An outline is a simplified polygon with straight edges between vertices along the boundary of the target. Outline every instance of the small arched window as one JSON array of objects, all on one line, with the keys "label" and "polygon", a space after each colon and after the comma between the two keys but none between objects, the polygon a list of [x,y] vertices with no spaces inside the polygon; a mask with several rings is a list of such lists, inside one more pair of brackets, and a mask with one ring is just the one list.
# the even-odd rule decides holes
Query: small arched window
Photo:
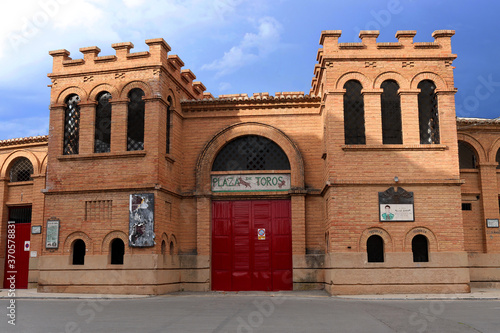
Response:
[{"label": "small arched window", "polygon": [[80,101],[80,97],[75,94],[70,94],[66,99],[64,131],[63,153],[64,155],[79,154],[79,138],[80,116],[80,107],[78,104]]},{"label": "small arched window", "polygon": [[465,142],[461,141],[458,142],[459,154],[459,168],[462,169],[476,169],[477,167],[477,154],[474,148],[469,144]]},{"label": "small arched window", "polygon": [[173,101],[172,100],[171,96],[168,96],[167,101],[168,102],[166,118],[166,153],[168,154],[170,153],[171,135],[171,120],[172,122],[171,115],[171,109]]},{"label": "small arched window", "polygon": [[382,83],[381,87],[383,91],[381,98],[382,122],[383,144],[402,144],[402,133],[401,110],[400,96],[398,95],[399,85],[393,80],[387,80]]},{"label": "small arched window", "polygon": [[367,243],[367,248],[368,262],[384,262],[384,243],[383,238],[377,235],[373,235],[368,238]]},{"label": "small arched window", "polygon": [[437,95],[435,91],[436,87],[433,81],[427,80],[423,80],[418,85],[418,89],[420,89],[418,96],[419,120],[420,138],[420,144],[439,144],[440,142],[438,107]]},{"label": "small arched window", "polygon": [[111,264],[116,265],[121,265],[123,264],[124,254],[124,243],[120,238],[116,238],[111,241]]},{"label": "small arched window", "polygon": [[169,253],[170,255],[174,255],[174,252],[175,250],[173,241],[170,241],[169,249]]},{"label": "small arched window", "polygon": [[166,244],[165,240],[162,240],[161,247],[161,254],[164,255],[166,254]]},{"label": "small arched window", "polygon": [[97,102],[95,118],[95,131],[94,152],[99,153],[110,152],[111,134],[111,117],[112,107],[110,101],[111,97],[110,93],[105,91],[100,93],[97,97]]},{"label": "small arched window", "polygon": [[145,103],[143,99],[144,95],[145,97],[144,91],[138,88],[135,88],[130,91],[128,95],[129,99],[128,108],[127,133],[127,150],[130,151],[144,150],[144,137],[145,115]]},{"label": "small arched window", "polygon": [[361,92],[362,86],[360,82],[356,80],[351,80],[346,82],[343,88],[346,90],[343,100],[344,110],[344,122],[345,144],[366,144],[365,131],[364,106],[364,100]]},{"label": "small arched window", "polygon": [[496,157],[497,167],[495,168],[500,169],[500,148],[497,152]]},{"label": "small arched window", "polygon": [[283,150],[274,142],[262,136],[250,135],[246,135],[235,139],[224,146],[217,155],[212,167],[212,171],[260,170],[290,170],[290,164],[287,156]]},{"label": "small arched window", "polygon": [[9,174],[10,178],[10,182],[16,182],[31,181],[33,180],[31,176],[33,173],[33,166],[31,162],[28,158],[24,157],[17,157],[13,162]]},{"label": "small arched window", "polygon": [[429,261],[428,256],[428,242],[427,238],[423,235],[417,235],[412,239],[412,243],[413,261],[416,262],[427,262]]},{"label": "small arched window", "polygon": [[74,241],[73,245],[73,249],[72,264],[75,265],[84,265],[84,260],[86,252],[86,247],[85,243],[82,239],[78,239]]}]

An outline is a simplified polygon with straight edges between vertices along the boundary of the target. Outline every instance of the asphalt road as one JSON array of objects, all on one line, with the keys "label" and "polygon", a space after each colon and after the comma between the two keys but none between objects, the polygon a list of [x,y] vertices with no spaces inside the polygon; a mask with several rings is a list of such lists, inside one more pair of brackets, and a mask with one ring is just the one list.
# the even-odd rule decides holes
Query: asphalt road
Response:
[{"label": "asphalt road", "polygon": [[69,299],[49,299],[45,300],[21,299],[15,302],[15,326],[10,324],[11,319],[7,316],[9,303],[8,299],[0,299],[0,332],[46,333],[119,332],[269,332],[438,332],[471,332],[496,333],[500,332],[500,300],[458,300],[436,301],[356,300],[321,296],[313,297],[294,296],[198,295],[181,295],[161,296],[138,299],[89,300]]}]

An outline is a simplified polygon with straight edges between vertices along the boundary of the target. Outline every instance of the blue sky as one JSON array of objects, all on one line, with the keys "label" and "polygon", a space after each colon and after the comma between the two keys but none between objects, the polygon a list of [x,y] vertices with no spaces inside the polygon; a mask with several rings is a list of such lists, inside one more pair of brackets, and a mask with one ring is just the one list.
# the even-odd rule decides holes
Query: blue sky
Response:
[{"label": "blue sky", "polygon": [[48,129],[50,81],[46,75],[51,72],[52,60],[47,51],[63,48],[69,50],[74,59],[82,57],[78,48],[95,45],[101,48],[101,55],[114,54],[111,43],[130,41],[135,45],[134,52],[147,50],[145,39],[163,37],[172,47],[171,54],[177,54],[194,73],[213,95],[236,93],[295,91],[309,92],[321,30],[342,30],[341,43],[358,41],[359,30],[380,30],[379,42],[397,41],[394,36],[397,30],[417,30],[415,41],[433,41],[431,35],[434,30],[447,29],[457,30],[452,40],[452,48],[459,58],[454,62],[455,70],[457,116],[492,118],[500,116],[500,62],[498,58],[500,47],[498,34],[500,5],[497,1],[435,0],[251,0],[149,0],[23,0],[4,3],[0,16],[0,139],[48,134]]}]

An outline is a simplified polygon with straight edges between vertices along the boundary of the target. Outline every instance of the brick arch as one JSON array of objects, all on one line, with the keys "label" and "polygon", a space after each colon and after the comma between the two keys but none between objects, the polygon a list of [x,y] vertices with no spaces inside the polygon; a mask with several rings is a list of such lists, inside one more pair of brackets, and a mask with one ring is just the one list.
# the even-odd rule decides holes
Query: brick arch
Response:
[{"label": "brick arch", "polygon": [[105,83],[96,86],[92,89],[89,95],[89,101],[96,101],[97,95],[102,92],[105,91],[109,92],[112,96],[112,98],[118,99],[120,95],[120,94],[117,88],[109,84]]},{"label": "brick arch", "polygon": [[356,80],[360,82],[362,86],[363,89],[369,89],[372,85],[367,77],[361,73],[357,72],[348,72],[343,75],[337,80],[336,85],[336,89],[338,90],[343,89],[345,83],[350,80]]},{"label": "brick arch", "polygon": [[168,251],[170,249],[170,242],[172,243],[173,243],[174,249],[173,254],[176,255],[178,254],[178,249],[177,242],[176,238],[174,234],[171,234],[169,238],[170,240],[169,244],[168,242],[167,244],[169,245]]},{"label": "brick arch", "polygon": [[80,239],[81,239],[85,242],[86,250],[86,254],[92,255],[93,253],[93,243],[91,238],[85,233],[81,231],[77,231],[68,235],[65,240],[63,250],[64,248],[64,254],[68,254],[71,253],[71,247],[75,240]]},{"label": "brick arch", "polygon": [[88,99],[88,95],[86,91],[83,88],[74,86],[73,87],[69,87],[65,89],[60,93],[56,99],[56,103],[59,104],[64,104],[67,97],[72,94],[77,94],[80,98],[80,103],[82,102],[86,102]]},{"label": "brick arch", "polygon": [[39,174],[45,176],[46,174],[47,167],[47,163],[48,159],[47,154],[45,154],[40,167]]},{"label": "brick arch", "polygon": [[497,138],[491,145],[487,153],[488,159],[488,160],[492,162],[496,161],[496,157],[497,153],[500,148],[500,138]]},{"label": "brick arch", "polygon": [[[489,161],[488,157],[489,157],[482,145],[482,144],[473,137],[468,134],[463,133],[459,133],[457,136],[458,141],[462,141],[467,143],[473,148],[474,148],[477,154],[478,158],[478,164],[484,163]],[[493,162],[495,160],[494,156],[493,158]]]},{"label": "brick arch", "polygon": [[271,140],[281,147],[289,159],[291,168],[291,184],[292,188],[304,188],[304,163],[300,151],[293,141],[282,131],[272,126],[255,122],[247,122],[233,125],[226,128],[214,136],[212,140],[207,143],[199,157],[197,162],[196,173],[196,188],[199,193],[210,193],[210,176],[213,162],[221,149],[230,141],[238,137],[248,135],[257,135],[265,137]]},{"label": "brick arch", "polygon": [[112,240],[116,238],[120,238],[124,243],[125,253],[123,254],[127,254],[127,250],[128,238],[126,234],[122,231],[116,230],[108,233],[103,239],[103,240],[101,244],[101,254],[109,254],[110,252],[110,244]]},{"label": "brick arch", "polygon": [[28,159],[32,163],[33,169],[33,175],[35,176],[40,174],[40,162],[36,156],[31,152],[27,150],[16,150],[9,155],[5,160],[1,168],[0,175],[1,179],[2,178],[8,177],[8,173],[12,164],[14,160],[20,157],[24,157]]},{"label": "brick arch", "polygon": [[412,78],[411,83],[411,89],[418,89],[417,87],[420,82],[424,80],[430,80],[434,82],[436,86],[436,91],[443,90],[449,90],[449,88],[447,84],[443,78],[437,74],[432,72],[424,72],[417,74]]},{"label": "brick arch", "polygon": [[387,80],[393,80],[397,82],[401,90],[402,89],[410,89],[410,83],[404,76],[399,73],[395,72],[384,72],[386,73],[382,73],[376,77],[373,84],[373,88],[376,89],[380,89],[383,82]]},{"label": "brick arch", "polygon": [[134,81],[127,83],[122,89],[120,93],[120,98],[123,99],[127,100],[128,98],[128,94],[131,90],[135,88],[139,88],[143,90],[145,95],[144,97],[145,99],[150,98],[152,98],[152,90],[150,86],[146,83],[141,81]]},{"label": "brick arch", "polygon": [[410,229],[405,236],[403,248],[403,251],[412,252],[412,239],[418,235],[422,235],[426,237],[428,241],[429,252],[437,252],[439,249],[439,244],[435,235],[431,230],[425,227],[415,227]]},{"label": "brick arch", "polygon": [[366,244],[369,237],[373,235],[376,235],[381,236],[384,242],[384,252],[392,252],[393,250],[393,243],[392,238],[388,232],[384,229],[379,227],[373,227],[367,229],[363,231],[360,237],[359,244],[359,252],[366,252],[367,248]]},{"label": "brick arch", "polygon": [[165,254],[167,254],[168,250],[169,243],[168,236],[165,232],[163,232],[160,238],[159,246],[160,250],[159,253],[162,254],[161,251],[161,245],[165,240],[166,247]]},{"label": "brick arch", "polygon": [[164,100],[167,100],[169,96],[171,97],[172,101],[172,105],[170,105],[170,110],[179,110],[180,108],[180,106],[176,103],[178,103],[178,99],[177,99],[175,94],[172,89],[168,89],[167,92],[166,99]]}]

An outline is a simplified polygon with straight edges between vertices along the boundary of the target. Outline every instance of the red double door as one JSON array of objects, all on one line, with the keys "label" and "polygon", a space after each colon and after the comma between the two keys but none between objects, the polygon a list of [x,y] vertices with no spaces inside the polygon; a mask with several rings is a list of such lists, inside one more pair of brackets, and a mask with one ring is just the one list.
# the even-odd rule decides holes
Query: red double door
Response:
[{"label": "red double door", "polygon": [[224,291],[246,291],[250,290],[265,291],[292,290],[292,251],[291,228],[291,211],[290,200],[257,200],[253,201],[213,201],[212,222],[212,289]]}]

